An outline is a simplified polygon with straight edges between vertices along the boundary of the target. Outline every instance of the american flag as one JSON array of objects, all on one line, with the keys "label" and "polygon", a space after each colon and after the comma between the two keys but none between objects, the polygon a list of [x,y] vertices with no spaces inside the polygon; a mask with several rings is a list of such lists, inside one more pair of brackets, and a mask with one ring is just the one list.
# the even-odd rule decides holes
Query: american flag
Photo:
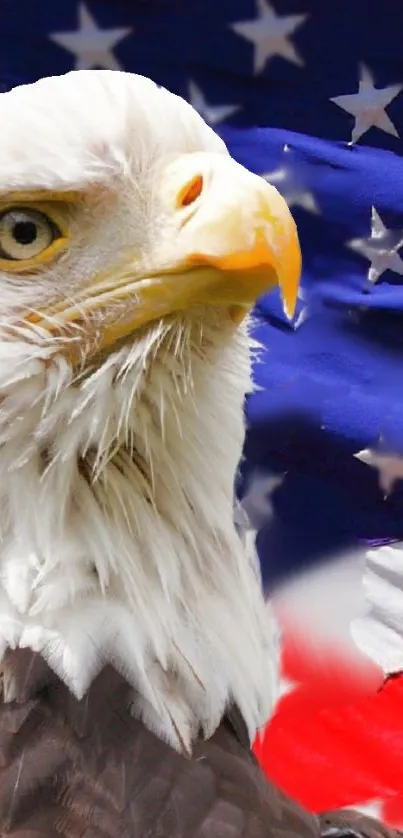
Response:
[{"label": "american flag", "polygon": [[[355,637],[386,674],[403,671],[403,225],[403,5],[399,0],[210,0],[64,0],[0,0],[0,90],[73,69],[121,69],[146,75],[187,99],[223,137],[235,159],[276,185],[289,203],[299,228],[303,257],[303,277],[295,321],[287,323],[277,296],[271,293],[260,300],[255,311],[254,332],[263,347],[254,372],[259,388],[248,400],[245,457],[238,480],[238,516],[245,515],[256,540],[265,585],[273,596],[303,569],[334,581],[333,592],[343,611],[343,594],[336,568],[359,561],[369,605],[365,618],[355,620]],[[395,823],[403,823],[403,772],[402,679],[390,677],[377,695],[330,701],[329,674],[333,690],[338,664],[306,657],[286,631],[283,698],[259,752],[273,778],[312,808],[359,804]]]}]

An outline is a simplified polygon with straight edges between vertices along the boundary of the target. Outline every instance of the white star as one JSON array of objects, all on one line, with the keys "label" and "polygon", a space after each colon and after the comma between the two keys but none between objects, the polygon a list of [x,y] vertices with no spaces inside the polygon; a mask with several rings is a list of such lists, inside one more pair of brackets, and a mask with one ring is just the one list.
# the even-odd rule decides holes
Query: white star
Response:
[{"label": "white star", "polygon": [[75,70],[82,70],[96,68],[115,70],[120,70],[121,66],[112,52],[114,46],[133,31],[131,27],[118,27],[101,30],[83,2],[78,6],[78,16],[79,28],[73,32],[66,32],[52,33],[48,36],[56,43],[76,56]]},{"label": "white star", "polygon": [[288,37],[307,19],[307,14],[281,16],[277,14],[267,0],[257,0],[257,6],[258,16],[253,19],[235,22],[230,25],[234,32],[254,44],[254,70],[255,74],[262,71],[267,61],[276,56],[280,56],[289,61],[301,66],[305,64]]},{"label": "white star", "polygon": [[239,110],[242,105],[232,104],[213,105],[207,101],[202,91],[194,81],[190,80],[189,85],[189,102],[208,124],[212,125],[220,123]]},{"label": "white star", "polygon": [[347,243],[346,245],[363,256],[371,262],[368,272],[368,280],[374,284],[387,269],[399,275],[403,275],[403,261],[398,252],[403,245],[403,230],[388,230],[385,226],[376,209],[372,206],[371,221],[371,236],[367,238],[356,239]]},{"label": "white star", "polygon": [[273,509],[270,497],[273,492],[283,481],[284,475],[267,474],[256,472],[251,478],[249,486],[247,491],[241,502],[242,507],[254,529],[260,529],[269,520],[273,513]]},{"label": "white star", "polygon": [[358,92],[353,94],[342,95],[331,98],[331,101],[344,110],[355,117],[355,124],[352,132],[351,143],[357,142],[371,127],[375,127],[398,138],[398,133],[395,126],[387,114],[385,109],[403,89],[402,85],[393,85],[379,89],[375,88],[372,75],[366,67],[362,66]]},{"label": "white star", "polygon": [[306,210],[315,214],[319,214],[319,210],[314,196],[308,191],[304,191],[297,186],[293,177],[293,173],[289,170],[283,168],[267,173],[263,175],[264,179],[275,186],[280,192],[285,199],[289,207],[298,206]]},{"label": "white star", "polygon": [[275,489],[280,485],[284,478],[284,475],[267,474],[257,471],[251,476],[247,490],[241,501],[236,501],[234,508],[234,521],[236,525],[243,533],[250,532],[257,532],[269,521],[273,514],[273,508],[270,500],[270,496]]},{"label": "white star", "polygon": [[381,489],[385,492],[386,496],[392,492],[394,487],[395,481],[399,479],[403,479],[403,458],[396,455],[380,453],[369,449],[364,449],[353,456],[370,466],[379,470],[379,482]]},{"label": "white star", "polygon": [[286,164],[281,167],[270,172],[265,173],[261,176],[270,183],[276,186],[286,201],[289,207],[298,206],[306,210],[315,214],[319,214],[319,209],[315,199],[311,192],[305,189],[299,168],[296,163],[292,161],[292,153],[289,146],[285,145],[283,151],[288,157]]}]

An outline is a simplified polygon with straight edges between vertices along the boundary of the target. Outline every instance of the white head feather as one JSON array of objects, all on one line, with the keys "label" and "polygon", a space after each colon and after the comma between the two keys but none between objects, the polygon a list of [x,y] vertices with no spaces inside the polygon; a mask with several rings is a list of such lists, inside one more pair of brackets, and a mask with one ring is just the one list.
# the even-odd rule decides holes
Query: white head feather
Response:
[{"label": "white head feather", "polygon": [[205,304],[142,326],[126,341],[95,360],[86,356],[85,320],[74,327],[67,340],[82,341],[79,368],[62,349],[67,342],[22,315],[76,302],[93,277],[112,269],[123,253],[132,252],[145,275],[156,238],[164,240],[164,209],[154,181],[160,160],[191,152],[209,152],[227,157],[225,146],[189,105],[146,79],[122,73],[90,71],[45,80],[0,96],[0,200],[10,193],[44,190],[52,193],[77,190],[80,196],[67,209],[71,245],[58,259],[30,275],[0,270],[0,655],[8,647],[27,646],[42,653],[75,694],[82,697],[100,667],[111,660],[133,684],[134,712],[176,747],[188,749],[200,729],[210,736],[230,702],[237,702],[252,735],[268,719],[276,686],[276,639],[263,598],[255,559],[247,556],[234,528],[232,506],[233,480],[244,442],[243,399],[250,386],[250,344],[245,325],[236,328],[224,310]]}]

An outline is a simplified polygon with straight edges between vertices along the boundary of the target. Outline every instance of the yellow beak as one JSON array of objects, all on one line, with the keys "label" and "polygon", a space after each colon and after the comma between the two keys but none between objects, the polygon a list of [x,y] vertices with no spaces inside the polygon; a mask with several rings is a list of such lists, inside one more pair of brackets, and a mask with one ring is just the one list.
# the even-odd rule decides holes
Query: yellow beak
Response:
[{"label": "yellow beak", "polygon": [[[199,268],[199,283],[196,274],[187,278],[187,288],[180,288],[180,296],[191,297],[182,301],[187,305],[192,301],[249,309],[260,295],[277,284],[280,288],[286,313],[291,318],[295,311],[301,271],[301,254],[295,222],[286,203],[278,191],[264,180],[248,171],[227,155],[200,153],[181,157],[165,170],[161,185],[171,202],[177,194],[184,195],[184,183],[194,184],[195,173],[203,173],[204,186],[194,206],[191,218],[184,214],[181,227],[179,222],[175,240],[179,257],[171,267],[176,274]],[[177,293],[181,283],[176,284]]]},{"label": "yellow beak", "polygon": [[[286,314],[291,320],[295,311],[301,272],[301,254],[295,222],[284,200],[276,190],[271,189],[266,201],[262,200],[259,212],[254,215],[253,242],[245,241],[238,223],[238,219],[236,209],[226,221],[232,228],[237,246],[233,251],[222,255],[211,256],[201,253],[190,256],[189,264],[210,265],[220,273],[220,289],[217,288],[217,301],[224,296],[233,296],[234,303],[250,308],[259,296],[274,286],[279,286]],[[269,227],[272,232],[270,237],[266,234]]]}]

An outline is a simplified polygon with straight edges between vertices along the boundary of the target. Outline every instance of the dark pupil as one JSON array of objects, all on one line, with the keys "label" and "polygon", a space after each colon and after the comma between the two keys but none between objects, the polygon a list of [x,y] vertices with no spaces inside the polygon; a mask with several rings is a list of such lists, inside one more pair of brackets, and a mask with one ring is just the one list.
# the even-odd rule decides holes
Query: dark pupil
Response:
[{"label": "dark pupil", "polygon": [[37,236],[37,227],[35,223],[31,221],[19,221],[15,223],[12,231],[13,237],[18,244],[24,245],[28,245],[32,243],[36,240]]}]

